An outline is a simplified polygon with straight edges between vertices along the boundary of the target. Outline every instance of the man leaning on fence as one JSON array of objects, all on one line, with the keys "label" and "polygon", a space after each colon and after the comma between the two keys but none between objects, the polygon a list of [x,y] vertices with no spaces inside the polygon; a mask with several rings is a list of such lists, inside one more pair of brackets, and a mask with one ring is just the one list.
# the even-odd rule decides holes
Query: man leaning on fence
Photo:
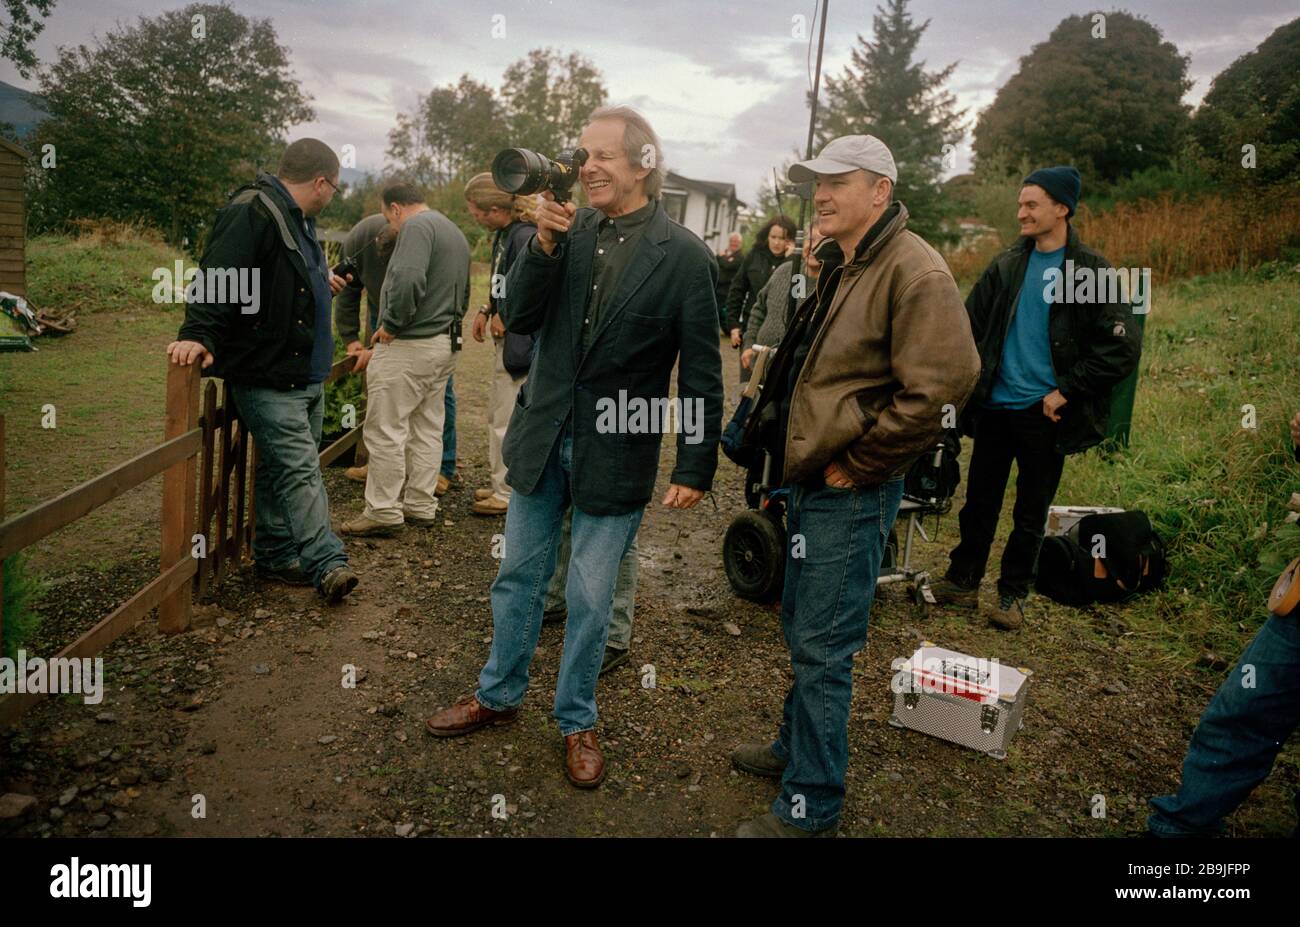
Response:
[{"label": "man leaning on fence", "polygon": [[[318,452],[324,409],[323,385],[332,367],[331,298],[346,282],[329,272],[313,221],[337,191],[339,161],[331,149],[320,140],[304,138],[287,146],[275,176],[260,172],[256,180],[237,191],[217,215],[200,262],[198,285],[220,273],[248,279],[247,285],[221,289],[197,286],[187,295],[185,323],[167,351],[172,362],[184,366],[198,361],[206,373],[223,378],[239,415],[257,445],[254,554],[259,575],[294,585],[313,586],[331,602],[339,602],[358,584],[340,540],[331,530],[328,501],[320,470]],[[254,294],[252,303],[240,303],[239,291]]]}]

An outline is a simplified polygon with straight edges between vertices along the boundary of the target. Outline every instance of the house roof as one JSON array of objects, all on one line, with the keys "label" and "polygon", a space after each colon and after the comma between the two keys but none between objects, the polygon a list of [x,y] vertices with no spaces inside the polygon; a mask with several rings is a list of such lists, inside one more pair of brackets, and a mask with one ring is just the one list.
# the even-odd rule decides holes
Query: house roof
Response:
[{"label": "house roof", "polygon": [[18,145],[4,138],[0,138],[0,149],[8,151],[23,159],[28,159],[32,156],[30,152]]},{"label": "house roof", "polygon": [[669,170],[666,177],[666,183],[693,187],[729,199],[734,199],[743,206],[743,202],[735,198],[735,185],[730,183],[700,180],[685,177]]}]

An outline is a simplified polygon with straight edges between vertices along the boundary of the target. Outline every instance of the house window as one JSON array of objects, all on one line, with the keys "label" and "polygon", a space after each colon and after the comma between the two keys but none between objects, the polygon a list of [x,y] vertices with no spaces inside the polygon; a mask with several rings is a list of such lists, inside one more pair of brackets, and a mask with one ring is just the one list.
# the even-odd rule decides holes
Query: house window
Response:
[{"label": "house window", "polygon": [[680,224],[684,224],[687,197],[685,193],[665,191],[663,195],[663,206],[669,218]]}]

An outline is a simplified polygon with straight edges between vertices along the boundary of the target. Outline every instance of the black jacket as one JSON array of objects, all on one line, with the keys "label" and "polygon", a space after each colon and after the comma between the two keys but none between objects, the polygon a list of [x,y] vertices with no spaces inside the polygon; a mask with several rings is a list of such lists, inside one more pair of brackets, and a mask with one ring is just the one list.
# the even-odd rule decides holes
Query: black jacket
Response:
[{"label": "black jacket", "polygon": [[677,436],[677,458],[670,482],[706,491],[713,485],[721,423],[722,381],[714,289],[716,265],[701,240],[669,219],[660,204],[652,215],[614,292],[602,309],[590,350],[581,354],[581,328],[591,283],[599,210],[579,208],[565,242],[549,257],[530,246],[520,255],[508,275],[502,318],[509,332],[538,333],[539,347],[525,384],[520,391],[502,449],[511,487],[526,495],[534,491],[567,418],[573,416],[572,496],[575,506],[592,515],[625,514],[648,504],[656,481],[662,432],[631,434],[597,427],[603,409],[625,392],[625,401],[667,399],[673,364],[678,364],[677,392],[680,399],[703,401],[702,442],[689,444],[684,429]]},{"label": "black jacket", "polygon": [[727,310],[728,330],[738,328],[744,333],[748,309],[775,269],[786,258],[773,254],[765,244],[756,244],[746,256],[740,268],[733,279],[727,299]]},{"label": "black jacket", "polygon": [[[235,384],[282,389],[302,387],[309,383],[317,316],[309,268],[293,236],[291,207],[267,174],[260,174],[255,182],[236,191],[230,202],[218,212],[200,261],[200,269],[258,269],[260,286],[258,311],[246,314],[233,302],[188,301],[178,339],[201,342],[214,356],[214,365],[203,372]],[[244,191],[257,191],[269,197],[287,225],[283,228],[265,204],[256,194],[242,203]]]},{"label": "black jacket", "polygon": [[[1109,299],[1084,302],[1054,302],[1050,309],[1049,326],[1052,360],[1059,389],[1068,402],[1062,407],[1056,442],[1057,453],[1072,454],[1097,444],[1105,437],[1112,387],[1127,377],[1137,365],[1140,351],[1136,325],[1132,325],[1130,304],[1117,292]],[[996,379],[1006,336],[1010,327],[1034,242],[1023,237],[991,263],[967,297],[966,307],[981,360],[981,376],[962,416],[962,431],[973,436],[975,424]],[[1104,257],[1082,244],[1074,227],[1070,225],[1062,265],[1062,277],[1072,261],[1076,273],[1083,268],[1091,274],[1111,267]]]},{"label": "black jacket", "polygon": [[731,285],[744,261],[746,254],[741,249],[730,255],[716,255],[715,259],[718,266],[718,276],[716,290],[717,300],[720,306],[725,307],[727,303]]},{"label": "black jacket", "polygon": [[[536,232],[536,225],[515,220],[511,224],[495,233],[493,243],[492,281],[498,273],[505,277],[514,263],[528,246]],[[533,335],[519,334],[506,330],[502,365],[516,378],[527,373],[535,353],[536,341]],[[504,297],[490,296],[487,309],[489,318],[494,314],[499,314]],[[490,294],[495,291],[495,286],[490,286]]]}]

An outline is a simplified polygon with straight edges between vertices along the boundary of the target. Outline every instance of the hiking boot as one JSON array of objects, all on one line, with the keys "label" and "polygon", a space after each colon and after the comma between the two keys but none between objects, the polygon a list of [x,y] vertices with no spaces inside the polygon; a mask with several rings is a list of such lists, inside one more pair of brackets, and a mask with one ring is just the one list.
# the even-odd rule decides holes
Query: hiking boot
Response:
[{"label": "hiking boot", "polygon": [[419,516],[403,511],[405,525],[424,528],[433,527],[437,526],[437,515],[429,517]]},{"label": "hiking boot", "polygon": [[979,604],[979,588],[962,585],[945,577],[937,582],[931,584],[929,588],[934,598],[934,605],[961,610],[977,611]]},{"label": "hiking boot", "polygon": [[330,571],[321,580],[321,593],[330,604],[337,604],[355,588],[359,581],[357,575],[346,566],[340,566]]},{"label": "hiking boot", "polygon": [[255,561],[255,572],[258,578],[296,587],[310,587],[314,585],[311,576],[303,571],[298,565],[293,564],[278,568],[266,566],[260,561]]},{"label": "hiking boot", "polygon": [[441,497],[447,492],[450,486],[450,481],[445,475],[439,474],[436,481],[435,492],[435,497]]},{"label": "hiking boot", "polygon": [[471,507],[472,514],[486,516],[501,516],[506,514],[508,509],[508,503],[500,500],[493,496],[489,496],[488,498],[475,501]]},{"label": "hiking boot", "polygon": [[362,514],[351,521],[343,522],[340,526],[340,533],[348,536],[365,537],[393,537],[403,527],[402,523],[393,524],[379,523]]},{"label": "hiking boot", "polygon": [[368,469],[368,465],[364,465],[350,467],[344,470],[344,477],[355,482],[364,483],[367,481]]},{"label": "hiking boot", "polygon": [[613,669],[627,662],[629,658],[629,651],[625,648],[618,648],[610,646],[606,646],[603,656],[601,666],[598,675],[603,675]]},{"label": "hiking boot", "polygon": [[787,764],[777,757],[769,744],[750,743],[741,745],[735,749],[731,755],[732,765],[740,770],[754,775],[772,778],[781,778]]},{"label": "hiking boot", "polygon": [[1015,630],[1023,626],[1024,616],[1022,601],[1012,596],[1001,595],[999,599],[999,607],[990,615],[989,624],[1002,630]]},{"label": "hiking boot", "polygon": [[735,831],[738,838],[759,837],[780,837],[801,838],[834,837],[838,829],[838,823],[819,831],[809,831],[788,823],[770,811],[743,824]]},{"label": "hiking boot", "polygon": [[494,495],[494,491],[489,488],[474,489],[473,496],[474,501],[480,501],[491,497]]}]

